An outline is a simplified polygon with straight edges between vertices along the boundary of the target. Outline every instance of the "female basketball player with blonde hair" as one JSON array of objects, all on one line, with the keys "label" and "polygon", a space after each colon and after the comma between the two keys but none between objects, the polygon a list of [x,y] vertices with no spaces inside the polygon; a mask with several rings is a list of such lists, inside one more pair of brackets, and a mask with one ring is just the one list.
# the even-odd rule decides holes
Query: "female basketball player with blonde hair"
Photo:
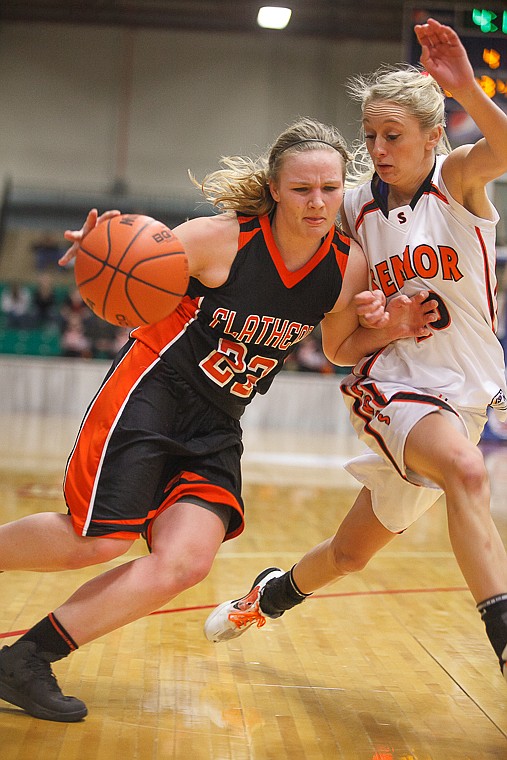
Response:
[{"label": "female basketball player with blonde hair", "polygon": [[[204,628],[209,640],[218,641],[238,636],[252,624],[263,625],[266,616],[277,617],[322,586],[364,567],[377,551],[406,529],[445,492],[449,533],[454,553],[485,624],[487,634],[507,678],[507,555],[490,513],[488,473],[477,445],[490,407],[504,417],[507,409],[503,350],[495,334],[496,325],[494,237],[498,214],[487,197],[486,185],[507,171],[507,115],[480,89],[462,44],[453,30],[431,19],[414,29],[422,48],[423,71],[415,67],[383,67],[368,77],[355,77],[351,93],[361,101],[365,144],[369,160],[365,166],[363,151],[356,160],[352,176],[360,184],[345,193],[343,218],[352,237],[360,243],[368,260],[373,285],[389,299],[401,292],[409,296],[426,289],[438,303],[438,317],[428,338],[401,340],[362,358],[341,386],[356,432],[372,451],[351,461],[346,467],[364,486],[335,535],[310,551],[287,573],[271,567],[255,579],[251,592],[241,599],[223,603],[209,617]],[[444,88],[449,91],[474,120],[484,136],[474,145],[464,145],[449,152],[444,131]],[[346,364],[340,350],[330,359]]]},{"label": "female basketball player with blonde hair", "polygon": [[[425,294],[399,299],[386,317],[383,299],[364,292],[361,301],[377,331],[359,326],[353,296],[368,287],[367,264],[360,248],[334,225],[342,202],[347,150],[337,129],[303,118],[280,135],[266,159],[230,158],[203,183],[203,192],[223,213],[187,221],[174,230],[187,251],[191,280],[187,295],[174,313],[158,323],[134,330],[88,409],[67,465],[64,489],[69,514],[40,513],[0,527],[0,570],[54,571],[97,564],[123,555],[141,534],[146,537],[151,553],[117,566],[91,580],[11,646],[0,650],[0,696],[36,717],[64,722],[81,720],[88,711],[81,699],[62,696],[50,665],[84,644],[154,611],[205,577],[223,540],[237,536],[243,530],[240,460],[242,450],[240,416],[257,392],[265,393],[291,350],[323,320],[323,333],[328,352],[341,351],[351,363],[395,338],[427,334],[432,304],[422,305]],[[100,217],[92,209],[81,231],[65,233],[72,246],[61,262],[72,260],[84,235],[98,223],[120,212],[107,212]]]}]

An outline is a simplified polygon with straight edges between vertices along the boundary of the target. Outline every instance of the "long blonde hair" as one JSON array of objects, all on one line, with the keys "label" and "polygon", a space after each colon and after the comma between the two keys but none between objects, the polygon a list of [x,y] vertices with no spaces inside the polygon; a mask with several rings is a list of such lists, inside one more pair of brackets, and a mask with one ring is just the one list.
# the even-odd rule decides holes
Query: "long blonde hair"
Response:
[{"label": "long blonde hair", "polygon": [[260,215],[269,214],[276,205],[269,188],[269,181],[277,181],[285,157],[293,153],[324,148],[337,151],[343,159],[344,174],[350,157],[344,140],[340,132],[334,126],[326,125],[311,118],[304,117],[294,123],[281,133],[267,152],[255,159],[242,156],[226,156],[221,159],[222,168],[207,175],[200,183],[192,177],[192,181],[199,187],[207,200],[222,211],[237,211],[245,214]]},{"label": "long blonde hair", "polygon": [[[363,113],[367,105],[376,101],[388,101],[402,106],[419,121],[422,130],[429,130],[439,125],[445,128],[445,95],[435,79],[420,67],[404,64],[394,66],[384,65],[368,75],[356,75],[348,80],[347,89],[351,98],[359,102]],[[354,144],[352,159],[347,178],[347,186],[351,187],[369,180],[373,174],[373,165],[365,145],[363,132],[361,140]],[[451,148],[444,130],[436,149],[436,154],[449,154]]]}]

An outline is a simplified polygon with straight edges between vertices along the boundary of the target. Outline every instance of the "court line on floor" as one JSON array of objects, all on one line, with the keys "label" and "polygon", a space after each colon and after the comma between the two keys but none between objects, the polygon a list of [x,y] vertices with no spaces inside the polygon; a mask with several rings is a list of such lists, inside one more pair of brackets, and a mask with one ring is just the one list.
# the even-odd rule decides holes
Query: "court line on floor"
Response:
[{"label": "court line on floor", "polygon": [[[321,594],[315,594],[308,598],[310,601],[318,599],[362,596],[393,595],[427,593],[440,593],[459,592],[470,591],[465,585],[464,587],[442,587],[411,589],[393,589],[340,592]],[[216,604],[198,605],[157,610],[149,614],[149,616],[198,611],[202,611],[216,608]],[[0,632],[0,639],[20,636],[26,633],[28,629],[14,631]]]},{"label": "court line on floor", "polygon": [[259,464],[282,465],[294,467],[320,467],[327,468],[331,467],[342,468],[351,459],[353,455],[347,456],[323,454],[294,452],[275,452],[277,451],[262,452],[258,451],[254,452],[245,452],[242,460],[244,464],[248,464],[252,463]]},{"label": "court line on floor", "polygon": [[[283,557],[292,558],[301,556],[302,550],[299,552],[295,550],[291,551],[280,551],[280,550],[265,552],[246,552],[248,551],[236,552],[224,550],[218,553],[215,560],[234,559],[249,559],[268,558],[271,562],[275,556],[276,558]],[[375,561],[385,558],[399,557],[404,558],[450,558],[454,559],[456,555],[451,551],[426,551],[425,549],[417,550],[407,550],[401,551],[384,549],[375,555]],[[124,562],[124,557],[120,557],[118,560]]]}]

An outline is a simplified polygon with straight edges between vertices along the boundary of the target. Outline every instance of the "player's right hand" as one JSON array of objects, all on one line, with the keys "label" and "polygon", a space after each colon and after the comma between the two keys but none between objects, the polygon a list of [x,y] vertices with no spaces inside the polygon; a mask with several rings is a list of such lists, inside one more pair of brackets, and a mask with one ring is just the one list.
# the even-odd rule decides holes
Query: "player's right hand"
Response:
[{"label": "player's right hand", "polygon": [[75,257],[78,251],[80,244],[85,236],[96,226],[102,222],[112,218],[121,214],[120,210],[110,210],[106,211],[99,216],[96,208],[90,210],[81,229],[76,231],[66,230],[64,234],[65,239],[71,242],[71,246],[59,260],[59,265],[64,266],[71,262]]},{"label": "player's right hand", "polygon": [[467,91],[474,82],[474,72],[466,51],[457,33],[450,27],[442,24],[435,19],[429,18],[426,23],[415,25],[414,30],[422,49],[420,59],[421,63],[429,74],[437,81],[442,88],[455,96],[461,91]]},{"label": "player's right hand", "polygon": [[412,337],[417,338],[428,337],[432,336],[431,324],[439,319],[437,311],[439,302],[430,297],[429,291],[423,290],[409,297],[402,294],[394,296],[387,305],[386,312],[388,313],[391,327],[396,327],[399,337]]}]

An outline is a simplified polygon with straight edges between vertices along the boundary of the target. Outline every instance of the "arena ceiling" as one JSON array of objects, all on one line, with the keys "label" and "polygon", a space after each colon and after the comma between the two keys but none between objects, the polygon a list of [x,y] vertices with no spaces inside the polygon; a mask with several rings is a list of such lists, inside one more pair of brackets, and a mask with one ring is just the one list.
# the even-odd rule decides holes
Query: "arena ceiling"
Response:
[{"label": "arena ceiling", "polygon": [[[80,24],[121,25],[221,33],[234,32],[262,34],[286,34],[334,39],[353,38],[368,41],[377,40],[399,42],[403,36],[403,14],[404,0],[286,0],[188,0],[0,0],[0,20],[28,23],[41,22],[54,22]],[[260,5],[288,5],[293,11],[290,23],[284,33],[260,29],[255,22]]]}]

